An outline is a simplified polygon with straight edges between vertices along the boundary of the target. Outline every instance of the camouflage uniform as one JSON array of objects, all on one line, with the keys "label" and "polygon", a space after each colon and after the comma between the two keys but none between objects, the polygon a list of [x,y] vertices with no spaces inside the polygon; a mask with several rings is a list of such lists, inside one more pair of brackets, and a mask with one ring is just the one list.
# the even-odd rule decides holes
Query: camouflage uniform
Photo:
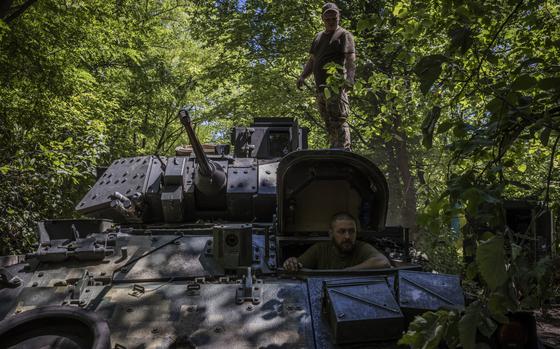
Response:
[{"label": "camouflage uniform", "polygon": [[339,26],[334,32],[328,32],[324,31],[317,34],[312,44],[309,53],[314,56],[313,73],[317,90],[317,102],[319,111],[326,127],[331,148],[342,148],[350,150],[351,143],[349,127],[347,120],[349,109],[349,103],[347,94],[345,90],[341,89],[338,95],[332,95],[327,99],[324,94],[324,90],[326,86],[327,73],[323,66],[329,63],[335,63],[340,66],[344,67],[346,59],[346,54],[355,54],[354,41],[352,34]]},{"label": "camouflage uniform", "polygon": [[328,136],[329,143],[331,148],[342,148],[350,150],[351,146],[351,142],[349,126],[346,120],[349,112],[349,106],[348,97],[346,91],[342,90],[338,96],[331,96],[328,100],[322,91],[317,91],[317,99],[316,97],[319,112],[325,124]]}]

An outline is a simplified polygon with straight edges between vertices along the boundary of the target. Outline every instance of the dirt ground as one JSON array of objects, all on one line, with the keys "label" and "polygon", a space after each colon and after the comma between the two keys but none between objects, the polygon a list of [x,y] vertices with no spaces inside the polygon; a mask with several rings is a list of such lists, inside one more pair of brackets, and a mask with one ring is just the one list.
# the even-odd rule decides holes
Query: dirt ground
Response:
[{"label": "dirt ground", "polygon": [[543,312],[535,312],[537,323],[537,332],[539,337],[545,345],[556,349],[560,349],[560,305],[557,305]]}]

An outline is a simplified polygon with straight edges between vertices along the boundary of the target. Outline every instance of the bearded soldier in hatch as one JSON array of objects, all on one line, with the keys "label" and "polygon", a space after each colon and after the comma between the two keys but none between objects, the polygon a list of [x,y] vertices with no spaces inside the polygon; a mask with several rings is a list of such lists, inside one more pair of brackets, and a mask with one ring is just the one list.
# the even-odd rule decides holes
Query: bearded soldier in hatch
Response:
[{"label": "bearded soldier in hatch", "polygon": [[330,241],[321,242],[317,243],[311,247],[302,255],[298,257],[290,257],[284,262],[283,267],[288,271],[295,272],[302,268],[319,269],[337,269],[356,270],[365,269],[388,268],[392,267],[389,260],[380,252],[368,243],[356,240],[357,234],[357,224],[355,218],[345,212],[341,212],[332,217],[329,231]]},{"label": "bearded soldier in hatch", "polygon": [[[325,123],[331,148],[343,148],[350,151],[351,145],[350,133],[347,121],[349,109],[348,97],[346,92],[346,88],[353,88],[355,73],[355,53],[354,40],[352,34],[339,26],[340,11],[335,3],[327,3],[322,7],[322,18],[326,30],[317,34],[311,46],[309,58],[300,77],[297,82],[297,86],[300,90],[306,78],[313,72],[316,86],[317,102],[320,114]],[[341,65],[344,69],[345,82],[339,93],[326,98],[324,91],[326,86],[327,74],[324,65],[331,62]]]}]

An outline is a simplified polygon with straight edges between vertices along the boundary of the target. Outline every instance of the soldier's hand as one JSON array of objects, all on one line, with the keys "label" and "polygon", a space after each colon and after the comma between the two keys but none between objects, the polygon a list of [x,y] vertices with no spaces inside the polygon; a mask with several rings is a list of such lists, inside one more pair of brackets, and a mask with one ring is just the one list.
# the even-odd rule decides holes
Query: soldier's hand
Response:
[{"label": "soldier's hand", "polygon": [[303,267],[301,263],[299,263],[296,257],[290,257],[284,262],[283,266],[285,270],[293,272],[297,271]]},{"label": "soldier's hand", "polygon": [[298,80],[297,81],[297,88],[300,90],[302,90],[305,80],[306,79],[300,76]]}]

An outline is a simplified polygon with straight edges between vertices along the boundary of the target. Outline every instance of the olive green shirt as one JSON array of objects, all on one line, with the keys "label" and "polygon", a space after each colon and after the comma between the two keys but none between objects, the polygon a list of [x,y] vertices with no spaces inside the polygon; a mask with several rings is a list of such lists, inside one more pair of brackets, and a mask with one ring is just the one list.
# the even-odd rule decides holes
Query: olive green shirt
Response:
[{"label": "olive green shirt", "polygon": [[357,265],[373,257],[381,256],[382,255],[379,251],[369,244],[361,241],[356,241],[354,251],[349,254],[341,254],[331,240],[317,243],[310,248],[298,258],[298,262],[302,264],[304,268],[317,269],[343,269]]},{"label": "olive green shirt", "polygon": [[351,33],[339,26],[335,31],[331,33],[324,31],[316,35],[309,52],[314,55],[313,74],[315,79],[316,87],[319,88],[326,83],[327,73],[324,67],[326,64],[332,62],[342,66],[345,64],[346,54],[355,53],[355,48],[354,39]]}]

